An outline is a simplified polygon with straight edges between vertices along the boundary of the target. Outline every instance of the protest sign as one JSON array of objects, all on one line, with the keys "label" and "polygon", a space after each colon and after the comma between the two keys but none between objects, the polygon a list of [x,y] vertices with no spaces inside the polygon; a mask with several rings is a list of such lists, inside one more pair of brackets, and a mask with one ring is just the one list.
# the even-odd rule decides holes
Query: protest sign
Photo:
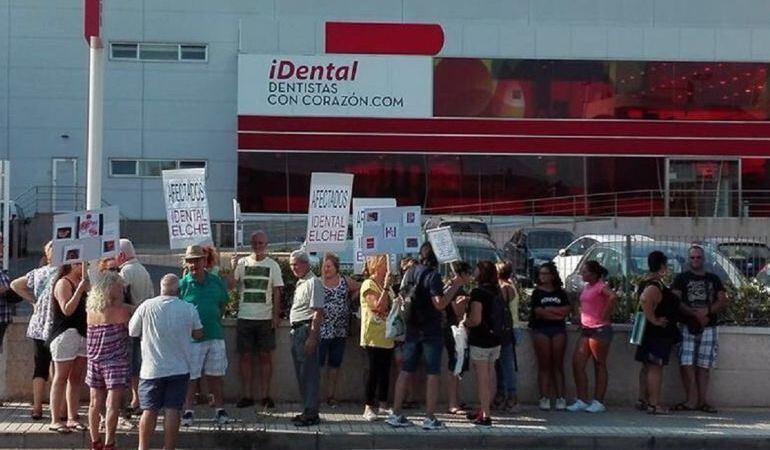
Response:
[{"label": "protest sign", "polygon": [[383,207],[365,208],[362,239],[362,254],[367,255],[413,253],[418,251],[422,242],[421,223],[421,211],[419,206],[411,206],[407,207]]},{"label": "protest sign", "polygon": [[118,207],[113,206],[105,208],[55,215],[53,219],[52,241],[53,245],[53,251],[52,264],[58,266],[67,263],[74,263],[97,260],[106,257],[113,257],[117,255],[119,243],[119,214]]},{"label": "protest sign", "polygon": [[213,245],[210,223],[205,178],[205,168],[192,169],[166,170],[162,172],[169,236],[170,249],[180,249],[192,245]]},{"label": "protest sign", "polygon": [[243,246],[243,224],[241,216],[241,210],[239,202],[235,199],[233,199],[233,209],[234,219],[233,223],[234,233],[233,238],[234,246],[234,250],[237,254],[239,247]]},{"label": "protest sign", "polygon": [[341,251],[346,247],[346,243],[352,195],[353,175],[341,173],[312,173],[309,199],[307,233],[305,243],[305,250],[309,252]]},{"label": "protest sign", "polygon": [[427,238],[431,245],[439,263],[448,263],[456,261],[460,259],[459,252],[453,238],[452,232],[450,227],[440,227],[427,230]]},{"label": "protest sign", "polygon": [[395,207],[397,203],[395,199],[391,198],[353,198],[353,236],[354,248],[353,269],[355,274],[362,274],[365,263],[365,257],[362,251],[362,242],[364,215],[364,209],[368,207]]}]

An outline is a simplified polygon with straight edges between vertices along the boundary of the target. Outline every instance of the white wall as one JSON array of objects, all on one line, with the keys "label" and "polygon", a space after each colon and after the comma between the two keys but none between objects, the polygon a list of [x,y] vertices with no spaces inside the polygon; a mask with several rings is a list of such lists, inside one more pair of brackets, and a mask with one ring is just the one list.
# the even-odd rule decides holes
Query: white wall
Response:
[{"label": "white wall", "polygon": [[[213,219],[227,220],[236,185],[236,64],[241,24],[242,52],[310,54],[324,53],[324,23],[330,20],[441,23],[447,35],[442,55],[529,58],[581,58],[767,61],[770,57],[770,2],[759,0],[406,0],[104,0],[104,36],[109,40],[168,42],[202,42],[209,45],[209,63],[147,63],[108,61],[105,90],[105,174],[109,157],[207,159]],[[84,184],[87,77],[87,49],[82,37],[82,0],[0,0],[0,156],[13,160],[12,195],[18,195],[30,186],[51,184],[51,157],[78,157],[80,182]],[[103,199],[122,208],[123,214],[132,219],[162,219],[164,215],[159,180],[105,178]]]}]

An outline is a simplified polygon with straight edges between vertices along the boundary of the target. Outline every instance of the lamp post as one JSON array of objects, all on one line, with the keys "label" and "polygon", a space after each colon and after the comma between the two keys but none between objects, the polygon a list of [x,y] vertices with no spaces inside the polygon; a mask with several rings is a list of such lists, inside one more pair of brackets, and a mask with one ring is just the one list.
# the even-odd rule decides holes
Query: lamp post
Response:
[{"label": "lamp post", "polygon": [[101,0],[84,0],[84,36],[89,46],[89,83],[87,145],[86,209],[95,209],[101,207],[102,173],[103,119],[103,90],[104,68],[104,47],[100,38],[101,22]]}]

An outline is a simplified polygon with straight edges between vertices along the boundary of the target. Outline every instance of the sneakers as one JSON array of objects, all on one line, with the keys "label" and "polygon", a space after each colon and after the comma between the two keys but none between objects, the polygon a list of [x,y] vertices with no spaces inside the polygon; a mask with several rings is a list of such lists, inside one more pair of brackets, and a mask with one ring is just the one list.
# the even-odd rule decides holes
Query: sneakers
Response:
[{"label": "sneakers", "polygon": [[539,401],[539,409],[543,410],[544,411],[549,411],[551,408],[551,402],[549,398],[545,397],[541,397]]},{"label": "sneakers", "polygon": [[232,423],[236,420],[232,419],[226,411],[226,410],[222,409],[218,409],[216,412],[215,416],[215,420],[218,425],[224,425]]},{"label": "sneakers", "polygon": [[366,407],[364,412],[363,415],[363,419],[369,422],[373,422],[377,420],[378,416],[371,407]]},{"label": "sneakers", "polygon": [[255,403],[253,399],[248,397],[243,397],[235,404],[236,408],[244,408],[253,406]]},{"label": "sneakers", "polygon": [[435,417],[426,417],[422,424],[422,430],[435,430],[445,428],[444,423],[439,420]]},{"label": "sneakers", "polygon": [[577,399],[574,403],[567,407],[566,408],[567,411],[572,412],[581,412],[586,410],[587,409],[589,405],[580,399]]},{"label": "sneakers", "polygon": [[191,410],[186,410],[183,414],[181,420],[181,426],[185,427],[189,427],[193,425],[194,419],[194,412]]},{"label": "sneakers", "polygon": [[474,421],[471,423],[475,426],[484,427],[491,427],[492,425],[492,421],[490,417],[481,415],[478,415]]},{"label": "sneakers", "polygon": [[563,398],[557,398],[555,402],[555,410],[559,411],[563,411],[567,409],[566,400]]},{"label": "sneakers", "polygon": [[597,400],[593,400],[584,410],[589,413],[601,413],[606,411],[607,410],[605,406],[600,402]]},{"label": "sneakers", "polygon": [[413,425],[411,421],[409,421],[404,415],[400,415],[390,414],[386,420],[386,423],[392,427],[398,428],[403,427],[408,427]]}]

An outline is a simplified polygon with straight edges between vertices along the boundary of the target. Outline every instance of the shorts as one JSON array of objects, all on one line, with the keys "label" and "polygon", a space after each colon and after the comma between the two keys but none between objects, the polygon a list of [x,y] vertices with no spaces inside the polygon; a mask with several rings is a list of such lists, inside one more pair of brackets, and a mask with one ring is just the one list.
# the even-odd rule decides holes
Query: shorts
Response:
[{"label": "shorts", "polygon": [[329,368],[337,369],[341,366],[346,346],[346,338],[342,337],[334,337],[336,338],[321,339],[320,341],[318,350],[319,354],[319,366],[323,367],[328,363]]},{"label": "shorts", "polygon": [[702,334],[695,335],[690,333],[684,325],[681,329],[682,340],[679,350],[679,359],[682,366],[695,366],[708,369],[716,367],[718,348],[718,335],[716,327],[705,327]]},{"label": "shorts", "polygon": [[635,360],[642,363],[663,366],[668,364],[671,352],[675,342],[674,338],[668,337],[653,337],[645,336],[641,344],[637,349],[635,355]]},{"label": "shorts", "polygon": [[75,328],[69,328],[51,341],[50,345],[51,357],[54,362],[63,362],[72,361],[79,357],[87,357],[86,338],[80,335]]},{"label": "shorts", "polygon": [[597,340],[607,345],[611,343],[613,336],[613,330],[611,325],[607,325],[597,328],[581,328],[581,336],[591,339]]},{"label": "shorts", "polygon": [[142,410],[157,411],[163,409],[172,409],[179,410],[183,409],[190,379],[189,374],[185,374],[151,379],[140,379],[138,390],[140,406]]},{"label": "shorts", "polygon": [[35,352],[34,359],[34,365],[33,378],[41,378],[48,381],[50,373],[50,364],[52,360],[50,350],[46,345],[44,340],[34,339]]},{"label": "shorts", "polygon": [[402,366],[402,371],[409,373],[417,372],[417,368],[420,358],[424,355],[427,375],[439,375],[441,371],[441,360],[443,351],[442,338],[439,336],[432,337],[420,336],[421,337],[408,338],[404,343],[402,349],[402,355],[403,359]]},{"label": "shorts", "polygon": [[90,388],[97,389],[105,389],[110,390],[120,388],[125,388],[128,384],[130,372],[130,365],[128,360],[118,361],[111,361],[103,363],[95,362],[89,359],[87,364],[86,383]]},{"label": "shorts", "polygon": [[[457,358],[455,346],[455,341],[450,328],[444,329],[444,345],[447,351],[448,359],[448,369],[450,372],[454,372],[457,362]],[[469,350],[467,345],[464,354],[463,363],[460,375],[469,369]]]},{"label": "shorts", "polygon": [[141,337],[131,337],[130,339],[131,345],[130,350],[131,354],[130,365],[130,377],[139,377],[141,366],[142,361],[141,352]]},{"label": "shorts", "polygon": [[531,330],[533,334],[537,334],[545,336],[551,339],[557,336],[562,335],[566,335],[566,328],[562,326],[546,326],[548,327],[536,328],[532,328]]},{"label": "shorts", "polygon": [[202,375],[215,376],[224,376],[226,372],[228,364],[225,343],[224,339],[216,339],[198,342],[193,342],[190,347],[191,349],[191,371],[189,377],[190,380],[200,379]]},{"label": "shorts", "polygon": [[276,344],[275,330],[272,324],[272,320],[256,320],[238,319],[236,323],[236,349],[238,354],[262,352],[269,352],[275,350]]},{"label": "shorts", "polygon": [[498,346],[487,348],[472,346],[470,346],[470,359],[474,361],[487,362],[492,363],[496,361],[500,356],[501,346]]}]

